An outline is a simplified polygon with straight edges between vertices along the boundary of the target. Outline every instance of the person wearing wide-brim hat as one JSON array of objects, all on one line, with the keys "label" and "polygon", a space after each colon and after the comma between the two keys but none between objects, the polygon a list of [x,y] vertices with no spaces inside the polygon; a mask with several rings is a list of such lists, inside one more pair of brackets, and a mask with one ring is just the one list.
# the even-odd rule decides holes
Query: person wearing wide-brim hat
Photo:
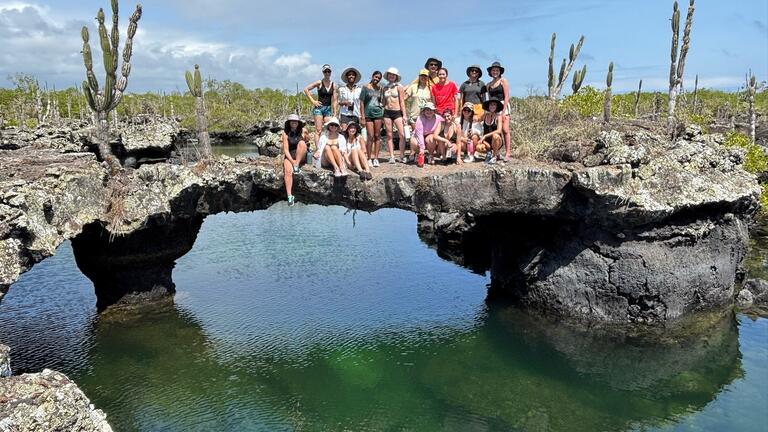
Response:
[{"label": "person wearing wide-brim hat", "polygon": [[[328,118],[335,115],[334,111],[338,108],[337,97],[337,93],[334,82],[331,79],[332,70],[329,64],[324,64],[321,69],[323,74],[323,78],[311,83],[304,88],[304,94],[310,101],[313,107],[312,114],[314,118],[315,132],[315,142],[319,142],[320,133],[324,121]],[[317,89],[317,99],[315,99],[311,93],[313,89]]]},{"label": "person wearing wide-brim hat", "polygon": [[425,156],[432,155],[432,159],[436,150],[436,143],[434,135],[440,131],[444,121],[442,117],[436,114],[436,107],[432,102],[428,102],[421,110],[421,113],[418,118],[410,141],[411,151],[411,155],[417,155],[416,160],[418,166],[423,167],[425,160]]},{"label": "person wearing wide-brim hat", "polygon": [[483,113],[482,102],[486,99],[487,89],[485,83],[480,78],[482,75],[482,71],[479,65],[471,65],[465,70],[468,78],[459,88],[460,100],[460,106],[464,106],[468,102],[472,103],[473,105],[475,121],[479,121]]},{"label": "person wearing wide-brim hat", "polygon": [[383,120],[385,128],[387,141],[387,145],[390,155],[389,163],[392,164],[396,161],[394,154],[394,128],[397,129],[400,151],[400,155],[403,163],[406,163],[405,152],[404,118],[407,118],[407,114],[405,102],[405,94],[403,86],[399,84],[401,77],[397,68],[391,67],[385,71],[384,77],[389,82],[384,87],[383,97],[384,101],[384,111]]},{"label": "person wearing wide-brim hat", "polygon": [[346,167],[342,154],[347,151],[347,147],[345,138],[340,132],[340,125],[339,120],[335,117],[329,117],[324,124],[324,129],[318,142],[318,149],[316,155],[316,167],[321,168],[333,168],[334,177],[347,176]]},{"label": "person wearing wide-brim hat", "polygon": [[353,67],[347,67],[342,74],[342,79],[345,85],[339,87],[338,98],[340,116],[340,122],[342,131],[346,130],[346,125],[352,121],[359,122],[360,118],[360,96],[362,88],[357,85],[361,78],[360,71]]},{"label": "person wearing wide-brim hat", "polygon": [[487,89],[488,98],[495,98],[503,102],[502,118],[503,136],[505,147],[505,156],[504,161],[508,161],[510,158],[511,139],[509,121],[509,115],[511,111],[508,104],[509,98],[509,82],[502,76],[506,69],[497,61],[491,64],[487,69],[488,73],[492,78],[490,82],[486,85]]},{"label": "person wearing wide-brim hat", "polygon": [[436,84],[438,81],[437,73],[443,66],[442,61],[436,58],[430,56],[425,63],[424,68],[428,70],[430,74],[430,78],[433,84]]},{"label": "person wearing wide-brim hat", "polygon": [[293,206],[295,199],[292,192],[293,175],[300,173],[300,166],[305,160],[307,153],[307,135],[304,129],[304,123],[297,114],[290,114],[287,118],[284,124],[284,129],[281,134],[282,150],[284,158],[283,163],[284,180],[287,196],[288,204]]},{"label": "person wearing wide-brim hat", "polygon": [[495,98],[492,98],[482,104],[485,111],[482,121],[483,132],[476,147],[476,153],[485,153],[485,159],[486,163],[491,164],[495,163],[499,158],[499,152],[502,145],[502,135],[503,131],[502,120],[504,116],[500,111],[503,106],[503,102]]}]

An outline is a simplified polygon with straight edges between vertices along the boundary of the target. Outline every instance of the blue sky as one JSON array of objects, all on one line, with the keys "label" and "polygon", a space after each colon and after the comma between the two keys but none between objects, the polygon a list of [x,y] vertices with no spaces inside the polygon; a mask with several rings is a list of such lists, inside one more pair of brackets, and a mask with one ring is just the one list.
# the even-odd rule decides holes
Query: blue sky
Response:
[{"label": "blue sky", "polygon": [[[198,62],[206,76],[237,81],[249,86],[292,89],[321,77],[319,66],[326,62],[334,66],[336,79],[345,66],[354,65],[367,77],[373,70],[396,66],[406,78],[414,77],[429,55],[442,59],[453,80],[463,82],[465,67],[475,62],[485,67],[495,60],[503,62],[514,96],[545,91],[550,33],[557,32],[556,63],[567,54],[569,45],[583,34],[586,40],[576,67],[587,64],[586,84],[603,86],[608,63],[615,62],[614,92],[631,91],[642,78],[646,89],[665,89],[667,84],[671,32],[669,22],[673,1],[586,0],[422,1],[357,2],[300,0],[279,2],[232,0],[146,0],[136,40],[128,91],[171,91],[184,88],[183,71]],[[57,89],[83,81],[79,28],[87,23],[95,35],[94,16],[99,7],[109,8],[109,1],[0,0],[0,86],[10,86],[7,76],[16,72],[32,73]],[[686,68],[686,87],[692,87],[694,74],[699,74],[700,86],[733,90],[742,85],[746,71],[752,69],[760,81],[768,79],[768,0],[697,0],[691,47]],[[121,27],[125,25],[136,3],[121,0]],[[687,2],[681,4],[683,19]],[[104,76],[99,66],[97,76]]]}]

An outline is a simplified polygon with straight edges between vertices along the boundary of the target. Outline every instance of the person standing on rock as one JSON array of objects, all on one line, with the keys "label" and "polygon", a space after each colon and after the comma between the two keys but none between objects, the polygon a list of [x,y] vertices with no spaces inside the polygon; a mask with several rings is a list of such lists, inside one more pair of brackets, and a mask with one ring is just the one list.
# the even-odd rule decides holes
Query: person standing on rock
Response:
[{"label": "person standing on rock", "polygon": [[304,129],[304,124],[296,113],[289,115],[284,124],[284,128],[281,134],[282,148],[284,158],[283,162],[284,180],[287,195],[288,205],[291,206],[295,203],[295,198],[292,194],[293,178],[293,174],[298,174],[300,170],[300,166],[305,160],[307,154],[306,133]]},{"label": "person standing on rock", "polygon": [[474,120],[479,121],[483,114],[482,103],[486,98],[487,90],[485,83],[480,79],[482,76],[482,72],[479,65],[472,65],[467,68],[466,72],[468,79],[459,87],[460,98],[459,105],[463,107],[468,102],[473,104],[474,114]]},{"label": "person standing on rock", "polygon": [[[427,70],[428,74],[428,78],[430,82],[430,86],[439,83],[438,72],[443,65],[442,61],[433,57],[429,57],[426,61],[424,65],[424,70]],[[419,82],[420,77],[415,80],[410,83],[415,84]]]},{"label": "person standing on rock", "polygon": [[429,71],[426,69],[421,69],[418,77],[416,81],[408,86],[405,92],[408,115],[408,123],[413,131],[416,121],[426,103],[432,101],[431,90],[432,83],[429,77]]},{"label": "person standing on rock", "polygon": [[367,152],[369,165],[376,167],[380,166],[378,158],[381,142],[380,137],[382,126],[382,121],[384,113],[382,88],[379,84],[382,78],[382,73],[374,70],[370,82],[362,87],[360,95],[360,101],[363,108],[360,110],[361,118],[361,122],[365,124],[367,136]]},{"label": "person standing on rock", "polygon": [[361,89],[357,84],[361,78],[360,72],[356,68],[350,67],[343,71],[342,76],[347,85],[339,87],[338,94],[338,99],[340,115],[340,122],[342,131],[345,131],[348,123],[352,122],[359,123],[360,119],[360,105],[359,101],[360,97]]},{"label": "person standing on rock", "polygon": [[431,91],[433,102],[436,108],[437,112],[443,112],[447,109],[451,109],[454,112],[458,112],[458,101],[457,97],[459,90],[455,83],[448,80],[448,70],[445,68],[441,68],[438,72],[438,83],[432,86]]},{"label": "person standing on rock", "polygon": [[[314,82],[305,87],[304,93],[311,103],[313,107],[312,114],[314,118],[315,134],[315,143],[318,143],[322,130],[322,126],[327,119],[335,115],[335,107],[337,107],[337,93],[335,90],[335,85],[331,79],[332,70],[330,65],[326,64],[322,67],[323,79]],[[317,88],[317,100],[312,96],[311,91]]]},{"label": "person standing on rock", "polygon": [[354,167],[363,181],[372,179],[372,175],[366,157],[365,150],[365,140],[360,134],[361,129],[359,124],[355,122],[350,122],[344,134],[347,144],[347,149],[344,156],[347,166]]},{"label": "person standing on rock", "polygon": [[487,69],[489,76],[493,77],[486,87],[489,100],[494,98],[503,103],[502,109],[499,111],[501,119],[503,131],[503,140],[505,147],[505,156],[504,161],[509,161],[511,154],[510,148],[511,146],[511,140],[509,118],[511,111],[509,104],[509,83],[503,76],[505,69],[498,61],[493,63]]},{"label": "person standing on rock", "polygon": [[384,125],[386,130],[387,140],[387,147],[390,154],[389,163],[394,165],[395,161],[394,151],[393,126],[397,128],[399,141],[400,155],[403,163],[407,162],[405,155],[404,121],[407,117],[405,102],[404,88],[399,83],[401,79],[398,69],[391,67],[385,72],[385,77],[388,82],[384,89]]}]

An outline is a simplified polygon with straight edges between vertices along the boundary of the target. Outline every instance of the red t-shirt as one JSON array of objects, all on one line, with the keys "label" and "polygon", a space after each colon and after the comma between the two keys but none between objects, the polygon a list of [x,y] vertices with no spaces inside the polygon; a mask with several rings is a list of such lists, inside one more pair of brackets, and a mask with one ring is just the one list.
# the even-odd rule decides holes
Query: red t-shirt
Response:
[{"label": "red t-shirt", "polygon": [[455,97],[459,90],[455,83],[451,81],[447,81],[445,85],[437,84],[433,85],[431,89],[431,93],[435,101],[437,113],[442,115],[445,109],[450,108],[453,112],[455,109]]}]

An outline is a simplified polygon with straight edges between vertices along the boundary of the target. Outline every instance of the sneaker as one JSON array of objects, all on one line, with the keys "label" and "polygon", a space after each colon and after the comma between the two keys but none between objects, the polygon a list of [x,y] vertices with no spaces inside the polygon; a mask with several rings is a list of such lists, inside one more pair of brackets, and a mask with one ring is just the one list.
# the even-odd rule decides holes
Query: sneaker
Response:
[{"label": "sneaker", "polygon": [[488,151],[490,152],[486,152],[485,159],[485,163],[490,164],[493,156],[492,157],[492,152]]},{"label": "sneaker", "polygon": [[380,165],[378,157],[377,159],[374,159],[372,163],[374,167],[379,167]]},{"label": "sneaker", "polygon": [[403,164],[407,164],[409,160],[408,157],[404,156],[403,156],[401,160],[401,161]]},{"label": "sneaker", "polygon": [[464,162],[469,163],[471,163],[475,161],[475,159],[473,155],[468,155],[464,160]]},{"label": "sneaker", "polygon": [[425,153],[419,153],[417,157],[416,158],[417,165],[418,167],[422,167],[424,166],[425,158]]},{"label": "sneaker", "polygon": [[372,159],[368,159],[367,162],[368,166],[371,167],[375,165],[373,165],[373,161]]},{"label": "sneaker", "polygon": [[390,157],[388,161],[389,164],[395,164],[396,162],[396,161],[395,157]]},{"label": "sneaker", "polygon": [[447,160],[452,158],[452,151],[451,149],[447,149],[446,154],[446,158]]},{"label": "sneaker", "polygon": [[300,168],[298,164],[294,165],[293,166],[293,172],[294,174],[298,174],[300,172]]},{"label": "sneaker", "polygon": [[495,164],[497,162],[497,158],[496,156],[492,156],[488,161],[487,163],[490,164]]},{"label": "sneaker", "polygon": [[287,196],[288,206],[293,206],[295,203],[295,197],[293,195],[289,195]]}]

